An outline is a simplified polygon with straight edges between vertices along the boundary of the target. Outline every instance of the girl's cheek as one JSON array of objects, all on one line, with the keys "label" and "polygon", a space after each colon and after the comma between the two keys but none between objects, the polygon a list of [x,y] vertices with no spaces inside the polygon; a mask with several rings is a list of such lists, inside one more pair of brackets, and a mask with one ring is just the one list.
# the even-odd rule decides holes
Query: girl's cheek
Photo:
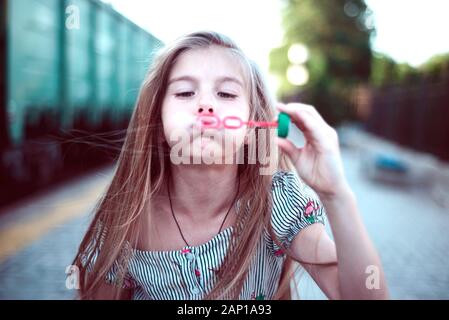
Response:
[{"label": "girl's cheek", "polygon": [[192,125],[194,121],[194,116],[189,112],[184,112],[178,108],[173,108],[168,107],[168,108],[162,110],[162,122],[164,134],[167,142],[171,147],[175,142],[181,135],[187,137],[189,134]]},{"label": "girl's cheek", "polygon": [[220,112],[221,116],[223,119],[227,116],[237,117],[241,119],[243,122],[247,122],[249,118],[249,106],[245,104],[241,103],[237,103],[235,104],[225,104],[219,107]]},{"label": "girl's cheek", "polygon": [[170,98],[165,101],[162,107],[162,119],[164,126],[171,127],[184,127],[190,121],[192,121],[192,113],[190,109],[178,104],[174,102]]}]

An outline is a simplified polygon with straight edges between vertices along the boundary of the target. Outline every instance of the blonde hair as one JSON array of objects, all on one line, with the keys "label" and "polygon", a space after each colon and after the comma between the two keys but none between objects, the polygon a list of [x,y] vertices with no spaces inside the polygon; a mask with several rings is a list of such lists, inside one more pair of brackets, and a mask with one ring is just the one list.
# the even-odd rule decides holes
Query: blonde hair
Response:
[{"label": "blonde hair", "polygon": [[[136,245],[141,223],[148,213],[146,204],[160,192],[169,174],[169,147],[164,138],[161,116],[161,108],[170,71],[180,54],[188,50],[216,46],[227,49],[238,57],[245,73],[250,112],[250,120],[261,121],[270,121],[275,117],[273,102],[260,72],[255,63],[248,59],[234,42],[227,37],[215,32],[195,32],[182,37],[158,53],[142,84],[112,180],[96,207],[93,219],[81,243],[77,254],[73,262],[80,270],[80,299],[92,299],[114,262],[118,262],[118,282],[115,297],[119,298],[130,255],[127,244]],[[259,175],[260,163],[248,164],[248,146],[245,145],[245,163],[238,166],[238,178],[242,187],[237,200],[244,204],[237,209],[242,213],[246,210],[252,214],[237,214],[238,218],[223,264],[217,273],[217,282],[204,299],[238,299],[258,243],[265,228],[269,231],[276,243],[287,251],[274,234],[271,224],[271,208],[272,204],[271,187],[271,175]],[[287,258],[277,293],[273,299],[290,298],[290,280],[294,273],[292,269],[292,260]],[[294,170],[282,153],[277,159],[277,168],[283,170]],[[278,151],[269,149],[270,141],[266,140],[265,150],[269,153]],[[258,146],[258,141],[251,141]]]}]

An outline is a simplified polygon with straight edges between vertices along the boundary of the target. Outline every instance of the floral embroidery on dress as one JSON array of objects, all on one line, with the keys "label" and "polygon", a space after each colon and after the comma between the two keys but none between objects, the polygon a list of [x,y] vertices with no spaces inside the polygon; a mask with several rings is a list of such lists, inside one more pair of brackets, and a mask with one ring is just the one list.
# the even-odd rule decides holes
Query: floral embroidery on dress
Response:
[{"label": "floral embroidery on dress", "polygon": [[115,286],[120,286],[120,284],[123,289],[131,289],[136,287],[137,285],[136,281],[130,276],[125,276],[121,285],[120,280],[118,277],[109,282],[110,283],[117,285]]},{"label": "floral embroidery on dress", "polygon": [[274,254],[276,257],[280,257],[284,255],[284,251],[281,249],[279,249],[275,251]]},{"label": "floral embroidery on dress", "polygon": [[199,270],[197,269],[194,270],[196,276],[199,277],[201,276],[201,274]]},{"label": "floral embroidery on dress", "polygon": [[256,294],[254,290],[251,295],[251,298],[249,299],[254,300],[265,300],[265,295],[261,293],[260,294],[256,296]]},{"label": "floral embroidery on dress", "polygon": [[129,278],[125,278],[124,281],[123,287],[126,289],[130,289],[135,287],[136,285],[135,281],[133,280],[135,279]]},{"label": "floral embroidery on dress", "polygon": [[319,204],[317,204],[311,200],[309,200],[306,205],[304,211],[304,215],[306,219],[309,223],[313,223],[316,222],[315,215],[314,217],[313,212],[317,211],[320,207]]}]

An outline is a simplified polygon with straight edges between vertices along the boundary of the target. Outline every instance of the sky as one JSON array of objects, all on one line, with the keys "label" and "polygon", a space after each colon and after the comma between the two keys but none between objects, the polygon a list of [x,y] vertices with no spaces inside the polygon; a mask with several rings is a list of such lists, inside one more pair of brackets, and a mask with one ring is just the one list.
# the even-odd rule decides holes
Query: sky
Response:
[{"label": "sky", "polygon": [[435,54],[445,53],[449,52],[449,0],[366,0],[367,5],[374,11],[374,21],[377,31],[377,36],[373,43],[373,47],[376,51],[386,53],[399,62],[406,62],[414,66],[421,64]]},{"label": "sky", "polygon": [[[118,11],[165,42],[168,42],[187,32],[202,29],[209,29],[222,32],[236,41],[249,56],[256,61],[266,75],[270,78],[268,71],[269,62],[268,55],[271,49],[282,44],[283,32],[281,25],[281,13],[282,1],[278,0],[162,0],[158,1],[150,0],[103,0],[110,3]],[[374,13],[374,23],[377,30],[377,35],[373,41],[373,48],[377,51],[387,54],[399,62],[406,62],[414,66],[419,65],[435,54],[449,52],[449,20],[447,16],[449,12],[449,0],[365,0]]]},{"label": "sky", "polygon": [[235,41],[250,58],[254,59],[266,73],[268,69],[268,53],[274,47],[279,46],[282,40],[281,18],[280,14],[281,2],[277,0],[170,0],[151,1],[133,0],[103,0],[112,4],[115,9],[123,14],[145,29],[149,31],[164,42],[169,42],[182,34],[203,29],[208,29],[224,33]]}]

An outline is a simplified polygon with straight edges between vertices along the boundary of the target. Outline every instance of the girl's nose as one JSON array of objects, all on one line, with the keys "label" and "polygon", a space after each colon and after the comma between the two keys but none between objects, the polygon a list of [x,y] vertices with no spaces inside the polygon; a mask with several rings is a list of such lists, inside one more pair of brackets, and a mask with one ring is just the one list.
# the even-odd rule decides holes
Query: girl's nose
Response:
[{"label": "girl's nose", "polygon": [[214,113],[214,111],[212,107],[199,107],[198,112],[200,114],[202,114],[204,111],[207,115],[207,113],[212,114]]}]

